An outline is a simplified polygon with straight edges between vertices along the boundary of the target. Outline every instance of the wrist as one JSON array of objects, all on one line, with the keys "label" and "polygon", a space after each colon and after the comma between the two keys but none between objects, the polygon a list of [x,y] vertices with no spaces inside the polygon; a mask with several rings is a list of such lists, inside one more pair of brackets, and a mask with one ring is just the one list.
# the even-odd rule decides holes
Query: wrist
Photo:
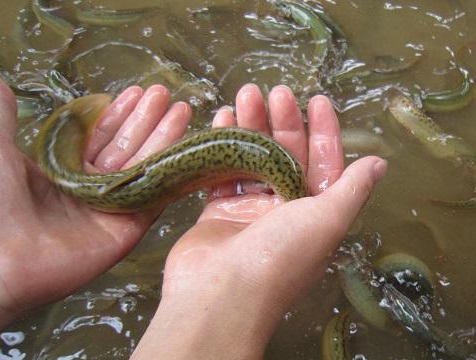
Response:
[{"label": "wrist", "polygon": [[269,307],[269,301],[257,295],[250,286],[239,286],[235,281],[230,283],[230,287],[220,284],[214,291],[195,292],[189,295],[167,294],[163,297],[157,312],[134,354],[133,359],[137,360],[149,358],[153,354],[161,354],[158,359],[226,359],[231,357],[244,360],[261,359],[270,338],[282,316]]}]

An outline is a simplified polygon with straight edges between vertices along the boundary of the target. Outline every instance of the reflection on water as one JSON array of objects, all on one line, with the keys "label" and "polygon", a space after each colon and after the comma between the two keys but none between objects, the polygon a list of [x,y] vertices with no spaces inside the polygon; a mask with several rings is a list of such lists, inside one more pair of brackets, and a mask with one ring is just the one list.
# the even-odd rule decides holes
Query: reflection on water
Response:
[{"label": "reflection on water", "polygon": [[[475,180],[451,161],[433,158],[415,138],[392,122],[386,111],[390,95],[398,90],[411,95],[418,101],[428,93],[459,87],[461,79],[457,68],[464,67],[475,77],[476,9],[471,2],[437,0],[371,2],[362,0],[308,1],[316,10],[325,12],[342,35],[333,44],[332,55],[322,66],[316,57],[316,43],[306,27],[284,18],[269,2],[261,0],[229,1],[202,1],[180,0],[160,2],[162,10],[136,20],[113,26],[101,26],[79,22],[75,10],[101,6],[124,10],[131,6],[127,0],[53,0],[48,2],[52,12],[74,25],[76,34],[72,43],[37,20],[25,1],[4,3],[0,30],[0,74],[16,84],[18,93],[39,98],[34,114],[19,120],[18,144],[28,154],[42,120],[60,101],[54,91],[118,92],[131,83],[160,81],[173,88],[177,98],[197,100],[197,113],[190,130],[207,127],[215,110],[224,104],[232,104],[237,90],[246,82],[257,82],[265,93],[275,85],[284,83],[292,88],[304,104],[310,95],[319,92],[327,94],[340,112],[341,125],[349,139],[346,157],[348,162],[369,153],[377,153],[389,159],[389,171],[355,224],[347,244],[360,244],[365,256],[371,260],[395,252],[406,252],[424,261],[438,281],[438,295],[432,315],[437,325],[456,336],[474,341],[476,286],[469,275],[476,272],[474,236],[476,229],[473,210],[454,210],[432,204],[429,199],[466,199],[474,194]],[[170,207],[130,256],[84,289],[12,326],[0,335],[0,359],[127,359],[137,344],[160,300],[161,273],[167,253],[173,244],[194,222],[203,204],[203,194],[195,194]],[[266,359],[320,359],[322,337],[326,324],[334,315],[350,307],[337,282],[334,267],[330,267],[325,278],[306,298],[287,313],[268,348]],[[402,331],[389,335],[374,328],[354,312],[350,317],[352,333],[351,350],[356,358],[376,359],[393,358],[431,358],[432,352],[428,346]],[[430,114],[447,134],[463,138],[475,151],[476,128],[473,124],[476,104],[472,102],[460,111]],[[51,83],[52,68],[64,75],[68,83]],[[154,0],[140,0],[133,6],[158,6]],[[197,99],[205,88],[206,97]]]}]

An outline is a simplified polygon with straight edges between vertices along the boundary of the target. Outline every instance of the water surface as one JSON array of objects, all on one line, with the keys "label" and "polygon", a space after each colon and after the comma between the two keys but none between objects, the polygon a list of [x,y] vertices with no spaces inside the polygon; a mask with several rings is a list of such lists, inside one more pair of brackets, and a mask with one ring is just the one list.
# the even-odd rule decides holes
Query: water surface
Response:
[{"label": "water surface", "polygon": [[[352,241],[361,243],[376,257],[397,251],[405,251],[425,261],[438,279],[438,302],[433,315],[436,323],[448,331],[472,331],[476,323],[476,286],[470,274],[476,274],[475,211],[458,211],[436,206],[428,200],[434,198],[462,199],[474,196],[475,185],[470,176],[450,162],[434,159],[409,133],[392,125],[385,108],[392,91],[433,91],[456,87],[460,81],[455,66],[464,66],[475,77],[476,5],[475,1],[427,0],[376,1],[354,0],[332,0],[307,2],[325,11],[347,33],[348,55],[341,54],[332,65],[321,68],[316,63],[312,39],[307,30],[285,20],[265,1],[136,0],[132,6],[152,6],[159,2],[163,10],[138,22],[114,28],[77,25],[81,30],[65,52],[59,52],[65,41],[37,22],[25,21],[29,2],[3,0],[0,26],[1,68],[20,79],[45,80],[44,73],[58,65],[70,81],[84,92],[118,92],[142,74],[153,70],[155,54],[162,54],[197,76],[212,81],[219,89],[220,101],[195,115],[190,131],[208,126],[215,110],[225,104],[232,104],[237,90],[246,82],[256,82],[266,94],[276,84],[286,83],[305,99],[316,92],[329,94],[339,112],[342,128],[369,130],[379,135],[392,150],[387,156],[389,169],[353,228]],[[71,296],[11,326],[0,335],[0,359],[127,359],[137,344],[160,300],[161,273],[167,253],[173,244],[194,222],[204,202],[204,193],[191,195],[167,209],[133,253],[103,276]],[[325,279],[304,299],[287,313],[267,348],[266,359],[319,359],[322,332],[329,319],[336,313],[350,307],[343,296],[331,266]],[[420,359],[433,357],[427,345],[403,332],[394,337],[376,330],[354,315],[357,331],[351,340],[352,353],[360,359]],[[417,60],[414,65],[394,79],[369,86],[356,81],[344,88],[328,84],[318,84],[317,77],[330,74],[352,60],[373,67],[381,56],[390,56],[407,61]],[[476,138],[474,119],[476,103],[456,112],[431,115],[446,132],[465,139],[471,145]],[[58,0],[49,2],[55,13],[73,21],[75,7],[130,8],[132,4],[125,0]],[[35,118],[19,122],[18,144],[28,154],[38,128],[50,109],[45,105]],[[263,25],[263,18],[282,23],[282,30],[270,29]],[[349,163],[365,154],[349,151],[346,158]],[[435,353],[437,358],[446,358],[441,353]]]}]

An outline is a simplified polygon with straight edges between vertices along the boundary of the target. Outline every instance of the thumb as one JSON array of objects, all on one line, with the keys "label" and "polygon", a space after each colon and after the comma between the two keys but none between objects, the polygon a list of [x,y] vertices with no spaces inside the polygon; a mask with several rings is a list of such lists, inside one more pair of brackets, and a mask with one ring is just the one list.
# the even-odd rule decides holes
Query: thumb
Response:
[{"label": "thumb", "polygon": [[375,156],[369,156],[358,160],[348,166],[337,181],[326,191],[317,198],[321,205],[327,207],[332,214],[338,215],[337,217],[342,224],[343,237],[350,226],[369,197],[375,185],[387,171],[387,161]]},{"label": "thumb", "polygon": [[256,221],[243,232],[258,236],[261,241],[252,240],[256,247],[272,247],[280,250],[287,259],[294,254],[297,260],[307,256],[311,259],[323,260],[323,255],[332,253],[337,247],[368,198],[375,184],[385,174],[387,167],[387,162],[379,157],[369,156],[356,161],[346,168],[339,179],[329,188],[317,196],[298,199],[276,208]]},{"label": "thumb", "polygon": [[[295,200],[274,209],[243,230],[237,240],[237,257],[246,259],[243,274],[249,269],[254,269],[255,283],[270,284],[269,295],[274,297],[285,308],[291,304],[321,277],[332,259],[332,255],[341,242],[358,213],[365,203],[377,181],[385,174],[387,166],[386,161],[376,157],[365,157],[349,165],[339,179],[329,188],[319,195]],[[245,247],[245,256],[239,256],[240,248],[248,240]]]},{"label": "thumb", "polygon": [[262,261],[262,254],[266,254],[267,259],[272,258],[276,269],[286,269],[286,276],[290,282],[300,282],[299,278],[304,279],[302,271],[307,272],[312,277],[325,270],[332,255],[341,242],[358,213],[365,203],[376,182],[384,175],[387,167],[386,161],[376,157],[365,157],[349,165],[338,180],[329,188],[318,196],[299,199],[278,207],[261,218],[244,230],[242,234],[253,240],[250,245],[257,263],[267,263]]}]

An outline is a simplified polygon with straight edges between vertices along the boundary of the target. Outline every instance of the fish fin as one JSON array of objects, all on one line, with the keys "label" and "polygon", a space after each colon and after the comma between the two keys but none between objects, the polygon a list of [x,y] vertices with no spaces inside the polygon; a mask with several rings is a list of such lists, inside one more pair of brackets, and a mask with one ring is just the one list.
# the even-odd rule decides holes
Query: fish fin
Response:
[{"label": "fish fin", "polygon": [[455,209],[476,209],[476,197],[473,197],[467,200],[455,200],[453,201],[449,200],[433,199],[432,202],[441,205],[454,208]]},{"label": "fish fin", "polygon": [[101,195],[105,195],[120,187],[121,186],[131,182],[143,176],[144,174],[144,169],[139,168],[139,169],[129,172],[124,175],[113,180],[109,183],[101,187],[100,191]]}]

